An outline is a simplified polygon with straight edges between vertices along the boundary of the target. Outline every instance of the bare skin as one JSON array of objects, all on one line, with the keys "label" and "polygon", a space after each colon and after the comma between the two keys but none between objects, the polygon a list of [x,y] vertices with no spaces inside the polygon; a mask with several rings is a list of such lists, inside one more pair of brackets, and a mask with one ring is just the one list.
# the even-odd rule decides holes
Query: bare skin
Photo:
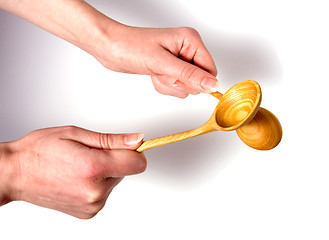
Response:
[{"label": "bare skin", "polygon": [[124,176],[141,173],[146,169],[146,160],[144,155],[133,150],[140,146],[143,136],[142,134],[102,134],[75,127],[71,126],[37,130],[16,141],[0,144],[0,164],[2,173],[0,179],[0,205],[16,200],[26,201],[41,206],[57,210],[79,218],[87,219],[93,217],[101,210],[113,188],[121,181]]},{"label": "bare skin", "polygon": [[[125,176],[143,172],[146,167],[146,160],[143,154],[134,151],[142,142],[142,134],[117,135],[96,133],[75,127],[59,127],[34,131],[21,139],[13,142],[0,143],[0,205],[16,200],[21,200],[63,212],[79,218],[90,218],[96,215],[104,205],[111,191],[121,180]],[[78,0],[59,0],[55,1],[43,0],[0,0],[0,8],[19,16],[55,35],[75,45],[95,57],[105,67],[116,72],[150,75],[155,89],[160,93],[185,99],[189,94],[217,91],[219,86],[216,76],[217,70],[213,60],[197,31],[191,28],[184,27],[176,28],[141,28],[124,25],[102,14],[84,1]]]},{"label": "bare skin", "polygon": [[[184,98],[190,93],[195,94],[218,90],[219,85],[216,78],[217,70],[213,60],[197,31],[191,28],[184,27],[176,28],[164,28],[160,29],[131,27],[120,23],[104,15],[82,0],[59,0],[55,1],[41,0],[0,0],[0,7],[19,16],[75,45],[89,53],[108,69],[119,72],[150,75],[155,88],[158,92],[169,95]],[[174,84],[178,81],[183,84]]]}]

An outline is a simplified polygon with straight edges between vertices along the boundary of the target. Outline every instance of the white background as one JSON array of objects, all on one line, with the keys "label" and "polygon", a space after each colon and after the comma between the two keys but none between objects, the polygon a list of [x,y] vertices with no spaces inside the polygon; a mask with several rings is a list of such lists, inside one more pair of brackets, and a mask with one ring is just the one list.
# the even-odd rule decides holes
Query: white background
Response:
[{"label": "white background", "polygon": [[[235,239],[329,239],[329,200],[328,185],[329,181],[328,134],[328,112],[329,46],[328,28],[329,16],[325,0],[302,1],[284,0],[271,1],[243,0],[222,1],[170,0],[163,1],[145,0],[88,1],[110,17],[129,25],[153,27],[191,26],[198,30],[216,63],[223,92],[239,81],[253,79],[260,83],[263,93],[262,106],[274,112],[282,123],[284,134],[281,144],[272,151],[258,151],[245,146],[233,132],[217,132],[147,151],[148,169],[142,175],[128,177],[115,188],[103,210],[92,220],[80,220],[61,213],[22,202],[13,202],[0,208],[0,238],[15,239]],[[105,69],[92,57],[70,44],[10,14],[0,10],[0,141],[8,141],[17,139],[36,129],[55,126],[75,125],[96,131],[109,132],[144,132],[147,139],[190,129],[199,126],[207,120],[216,105],[216,100],[205,94],[189,97],[183,100],[161,95],[155,92],[148,76],[140,76],[115,73]]]}]

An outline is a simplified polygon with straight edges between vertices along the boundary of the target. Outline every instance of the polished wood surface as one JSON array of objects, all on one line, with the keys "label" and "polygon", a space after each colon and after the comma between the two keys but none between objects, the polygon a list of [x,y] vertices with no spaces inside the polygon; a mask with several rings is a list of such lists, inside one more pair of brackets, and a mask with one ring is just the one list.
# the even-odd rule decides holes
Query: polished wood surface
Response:
[{"label": "polished wood surface", "polygon": [[[236,129],[236,131],[241,140],[248,146],[258,150],[269,150],[275,148],[280,142],[282,138],[283,132],[280,122],[276,116],[271,112],[264,108],[260,107],[258,111],[250,122],[240,128]],[[210,94],[222,101],[223,96],[220,92],[215,92]]]},{"label": "polished wood surface", "polygon": [[261,100],[261,90],[259,85],[257,82],[250,80],[246,80],[235,85],[231,88],[223,95],[219,93],[213,93],[216,97],[221,98],[215,110],[209,120],[203,125],[195,129],[171,135],[153,139],[146,141],[136,150],[140,152],[148,149],[167,144],[179,141],[217,130],[228,131],[234,130],[243,126],[253,119],[259,108]]},{"label": "polished wood surface", "polygon": [[211,126],[210,124],[204,124],[204,125],[195,129],[190,130],[183,132],[174,134],[145,141],[142,144],[137,150],[139,152],[145,151],[145,150],[160,146],[167,144],[172,143],[190,138],[203,134],[217,130],[215,126]]},{"label": "polished wood surface", "polygon": [[224,95],[220,97],[220,101],[217,106],[216,113],[216,118],[217,124],[222,128],[219,130],[228,131],[234,130],[246,124],[254,117],[257,112],[261,102],[261,89],[258,83],[254,81],[250,80],[246,80],[235,85],[228,90]]},{"label": "polished wood surface", "polygon": [[272,113],[264,108],[260,108],[255,116],[249,123],[242,127],[236,130],[237,133],[241,140],[247,145],[255,149],[262,150],[269,150],[274,148],[280,143],[283,133],[281,125],[277,117]]}]

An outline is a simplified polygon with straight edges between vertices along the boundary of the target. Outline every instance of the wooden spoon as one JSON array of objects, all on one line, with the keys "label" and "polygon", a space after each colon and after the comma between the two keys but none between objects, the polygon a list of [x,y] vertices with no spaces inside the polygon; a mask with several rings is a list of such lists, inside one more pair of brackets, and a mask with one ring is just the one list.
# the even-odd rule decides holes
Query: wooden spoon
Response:
[{"label": "wooden spoon", "polygon": [[[283,131],[280,122],[276,116],[271,112],[264,108],[260,107],[254,118],[247,124],[236,130],[239,137],[245,144],[255,149],[260,150],[269,150],[275,148],[280,142],[282,138]],[[220,100],[224,97],[220,92],[215,92],[210,94]]]},{"label": "wooden spoon", "polygon": [[257,82],[250,80],[246,80],[235,85],[227,91],[224,95],[217,93],[220,100],[209,120],[203,125],[195,129],[171,135],[153,139],[145,141],[136,151],[141,152],[156,147],[193,137],[210,132],[221,130],[222,131],[229,131],[237,129],[245,125],[253,119],[259,108],[261,100],[261,88]]}]

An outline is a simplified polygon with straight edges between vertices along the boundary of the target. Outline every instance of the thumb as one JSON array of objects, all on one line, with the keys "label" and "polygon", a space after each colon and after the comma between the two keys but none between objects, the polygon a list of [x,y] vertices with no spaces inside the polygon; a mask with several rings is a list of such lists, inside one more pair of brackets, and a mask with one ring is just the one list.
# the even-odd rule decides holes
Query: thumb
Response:
[{"label": "thumb", "polygon": [[144,137],[144,133],[118,134],[110,134],[95,132],[80,128],[76,127],[72,127],[72,128],[68,134],[70,134],[69,139],[76,141],[89,147],[107,150],[110,149],[127,149],[134,150],[138,148],[141,144]]},{"label": "thumb", "polygon": [[219,83],[215,76],[214,76],[208,72],[197,66],[178,58],[171,54],[167,53],[166,59],[164,59],[165,64],[161,65],[161,71],[160,69],[161,74],[166,75],[173,77],[182,82],[189,87],[198,91],[203,92],[215,92],[219,90]]}]

